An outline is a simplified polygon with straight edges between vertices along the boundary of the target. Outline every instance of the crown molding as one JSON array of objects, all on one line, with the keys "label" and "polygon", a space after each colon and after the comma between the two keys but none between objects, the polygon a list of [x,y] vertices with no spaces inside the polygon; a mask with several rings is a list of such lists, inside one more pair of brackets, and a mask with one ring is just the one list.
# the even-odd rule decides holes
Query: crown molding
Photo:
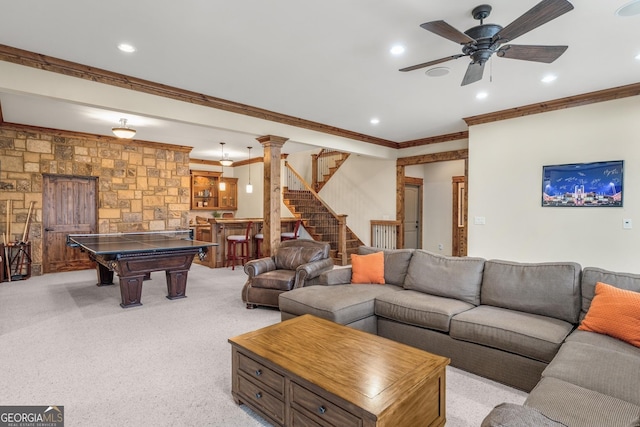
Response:
[{"label": "crown molding", "polygon": [[603,90],[562,98],[494,112],[485,114],[468,117],[463,119],[466,122],[467,126],[471,126],[485,123],[510,119],[530,115],[544,113],[569,108],[581,106],[634,96],[640,95],[640,83],[636,83],[628,85],[621,86]]}]

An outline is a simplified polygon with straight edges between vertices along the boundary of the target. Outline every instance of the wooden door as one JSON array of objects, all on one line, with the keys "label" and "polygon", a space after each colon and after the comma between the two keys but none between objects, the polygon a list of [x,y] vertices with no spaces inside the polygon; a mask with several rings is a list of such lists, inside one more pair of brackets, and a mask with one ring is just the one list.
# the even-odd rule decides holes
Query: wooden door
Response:
[{"label": "wooden door", "polygon": [[452,185],[453,189],[452,193],[453,199],[452,226],[452,256],[466,256],[467,252],[467,218],[466,195],[466,178],[463,176],[454,176],[452,179]]},{"label": "wooden door", "polygon": [[66,234],[91,233],[97,233],[97,179],[92,177],[83,177],[52,175],[43,175],[43,272],[48,273],[95,268],[95,264],[90,260],[87,254],[75,248],[71,248],[66,245]]},{"label": "wooden door", "polygon": [[422,213],[421,205],[422,201],[421,192],[422,186],[419,184],[408,184],[405,186],[404,209],[404,220],[403,224],[404,234],[404,248],[412,248],[414,249],[421,248],[422,220]]}]

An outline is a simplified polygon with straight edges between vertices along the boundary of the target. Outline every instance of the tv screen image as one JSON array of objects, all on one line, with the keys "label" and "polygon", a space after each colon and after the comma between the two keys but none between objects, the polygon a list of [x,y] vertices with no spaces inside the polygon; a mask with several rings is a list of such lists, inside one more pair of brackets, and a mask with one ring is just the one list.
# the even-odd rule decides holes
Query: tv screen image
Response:
[{"label": "tv screen image", "polygon": [[623,160],[616,161],[607,161],[543,166],[542,193],[542,207],[623,207]]}]

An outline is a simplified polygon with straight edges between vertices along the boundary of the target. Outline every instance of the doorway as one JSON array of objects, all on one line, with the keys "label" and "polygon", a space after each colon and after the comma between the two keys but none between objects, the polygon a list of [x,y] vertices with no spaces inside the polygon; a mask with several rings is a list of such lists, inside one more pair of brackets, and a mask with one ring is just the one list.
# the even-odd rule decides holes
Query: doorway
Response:
[{"label": "doorway", "polygon": [[67,246],[66,241],[67,234],[74,234],[97,233],[97,178],[44,174],[43,179],[43,216],[42,220],[43,232],[43,273],[48,273],[79,270],[94,268],[95,266],[86,253]]},{"label": "doorway", "polygon": [[[458,193],[462,199],[460,204],[462,225],[459,230],[458,242],[464,242],[457,250],[457,254],[466,254],[467,242],[467,202],[468,198],[466,187],[468,184],[468,148],[458,150],[398,158],[396,162],[396,188],[397,192],[396,203],[396,218],[403,221],[406,215],[405,210],[405,189],[408,181],[413,179],[405,175],[405,168],[409,166],[420,165],[461,160],[464,162],[464,169],[465,191]],[[398,248],[406,248],[404,239],[404,233],[400,233],[399,237]],[[453,216],[453,208],[448,215]],[[426,243],[422,242],[423,248]]]},{"label": "doorway", "polygon": [[407,177],[405,180],[404,195],[404,211],[405,213],[403,221],[404,239],[404,248],[418,249],[422,248],[422,193],[423,183],[421,179]]}]

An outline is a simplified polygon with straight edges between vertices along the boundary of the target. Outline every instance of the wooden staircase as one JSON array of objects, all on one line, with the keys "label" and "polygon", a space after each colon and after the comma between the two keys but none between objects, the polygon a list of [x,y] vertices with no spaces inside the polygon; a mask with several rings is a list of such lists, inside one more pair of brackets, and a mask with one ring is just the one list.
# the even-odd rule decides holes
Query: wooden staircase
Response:
[{"label": "wooden staircase", "polygon": [[[336,215],[330,211],[314,192],[307,190],[291,190],[286,186],[283,190],[283,199],[284,203],[296,218],[301,219],[304,227],[314,240],[328,242],[331,247],[330,253],[336,265],[346,265],[350,263],[350,257],[352,253],[356,253],[359,246],[364,244],[346,225],[346,216]],[[340,237],[343,228],[345,232],[344,244],[343,246]]]}]

